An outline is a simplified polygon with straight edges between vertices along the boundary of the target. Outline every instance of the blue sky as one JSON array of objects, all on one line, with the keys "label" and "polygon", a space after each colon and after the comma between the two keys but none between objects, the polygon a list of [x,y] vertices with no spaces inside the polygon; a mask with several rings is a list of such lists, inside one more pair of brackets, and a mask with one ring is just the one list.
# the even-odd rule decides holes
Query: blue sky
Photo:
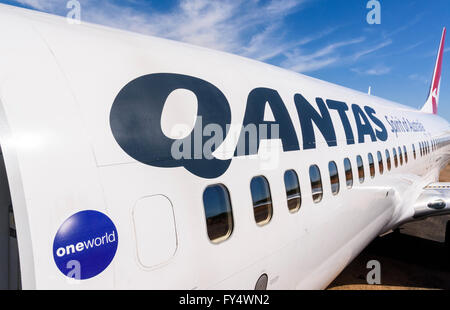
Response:
[{"label": "blue sky", "polygon": [[[381,0],[381,25],[369,25],[365,19],[369,11],[366,7],[368,0],[194,0],[166,0],[162,1],[144,0],[78,0],[81,4],[81,19],[86,21],[187,42],[233,53],[259,60],[364,92],[371,86],[374,95],[415,107],[422,107],[427,95],[443,26],[450,27],[450,2],[446,0],[423,1],[419,0]],[[66,0],[0,0],[2,2],[65,16],[68,12]],[[448,39],[444,59],[439,114],[450,121],[450,39]]]}]

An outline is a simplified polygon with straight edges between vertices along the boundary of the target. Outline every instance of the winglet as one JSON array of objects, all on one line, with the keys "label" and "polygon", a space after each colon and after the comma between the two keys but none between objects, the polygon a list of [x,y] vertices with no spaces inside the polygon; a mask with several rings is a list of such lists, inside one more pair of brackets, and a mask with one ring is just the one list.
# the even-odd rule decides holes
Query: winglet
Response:
[{"label": "winglet", "polygon": [[421,111],[427,113],[437,114],[437,112],[439,101],[440,84],[441,80],[442,67],[444,51],[446,32],[446,28],[443,29],[442,37],[438,53],[437,58],[430,89],[427,101],[426,102]]}]

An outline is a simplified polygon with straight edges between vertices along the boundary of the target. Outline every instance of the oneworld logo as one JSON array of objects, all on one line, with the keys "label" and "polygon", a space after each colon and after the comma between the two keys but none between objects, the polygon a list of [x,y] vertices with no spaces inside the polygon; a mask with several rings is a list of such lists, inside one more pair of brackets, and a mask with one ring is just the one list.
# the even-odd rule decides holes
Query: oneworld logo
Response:
[{"label": "oneworld logo", "polygon": [[68,255],[74,254],[77,252],[81,252],[85,250],[93,249],[94,247],[98,247],[103,246],[110,243],[116,242],[116,234],[113,230],[110,234],[106,233],[104,236],[95,238],[75,244],[70,244],[65,247],[61,247],[56,250],[56,256],[61,257]]},{"label": "oneworld logo", "polygon": [[117,250],[118,240],[118,234],[115,226],[108,216],[100,212],[91,210],[79,212],[71,216],[62,224],[57,233],[54,240],[53,249],[54,260],[59,269],[65,276],[79,280],[89,279],[96,276],[105,270],[109,266],[113,259]]}]

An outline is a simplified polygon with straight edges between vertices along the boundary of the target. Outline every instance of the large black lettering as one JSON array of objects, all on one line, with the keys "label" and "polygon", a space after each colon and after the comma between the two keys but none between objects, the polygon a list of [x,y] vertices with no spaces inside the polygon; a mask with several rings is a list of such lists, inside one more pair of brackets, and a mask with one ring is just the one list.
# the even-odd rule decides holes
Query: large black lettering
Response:
[{"label": "large black lettering", "polygon": [[345,132],[347,143],[349,145],[355,144],[355,141],[353,133],[348,117],[346,113],[349,109],[346,103],[344,102],[332,100],[326,100],[327,105],[329,109],[337,111],[339,115]]},{"label": "large black lettering", "polygon": [[376,136],[370,123],[367,117],[364,112],[358,105],[354,104],[353,103],[352,108],[358,132],[358,143],[364,143],[365,141],[365,136],[368,135],[370,136],[372,141],[376,143]]},{"label": "large black lettering", "polygon": [[[235,156],[254,155],[258,152],[261,139],[280,139],[282,142],[284,152],[299,150],[299,145],[295,130],[288,112],[279,94],[276,90],[265,88],[256,88],[250,92],[244,117],[243,126],[235,152]],[[265,121],[264,116],[266,104],[268,104],[274,117],[274,121]],[[252,137],[247,130],[249,125],[255,127],[256,137]],[[278,133],[271,132],[274,129],[273,125],[277,125]],[[255,142],[255,148],[250,147],[251,142]],[[251,141],[251,139],[256,139],[256,141]],[[264,129],[264,133],[260,132]]]},{"label": "large black lettering", "polygon": [[[191,91],[196,95],[198,102],[198,116],[202,116],[202,122],[197,121],[193,131],[186,139],[191,144],[194,132],[203,133],[203,129],[209,124],[215,124],[220,126],[225,135],[228,131],[227,124],[231,124],[231,113],[228,101],[220,90],[209,82],[197,78],[184,75],[163,73],[142,76],[128,83],[117,95],[110,112],[110,125],[114,137],[122,149],[130,156],[136,160],[145,164],[157,167],[178,167],[182,166],[195,175],[206,178],[216,178],[223,174],[230,165],[231,160],[205,159],[195,159],[194,149],[190,150],[191,154],[190,158],[174,159],[171,153],[171,146],[176,141],[165,136],[161,128],[161,116],[166,99],[174,90],[183,89]],[[200,136],[202,148],[209,137]],[[218,147],[214,146],[211,150],[211,153]]]},{"label": "large black lettering", "polygon": [[301,94],[295,94],[294,99],[300,121],[302,131],[303,143],[303,149],[312,149],[316,147],[316,140],[313,126],[313,122],[317,126],[325,139],[329,147],[337,146],[336,136],[330,114],[325,104],[321,98],[315,98],[320,111],[320,115],[316,110]]},{"label": "large black lettering", "polygon": [[372,107],[366,106],[364,109],[367,114],[372,121],[379,129],[376,129],[376,136],[379,140],[383,141],[387,141],[388,137],[388,133],[386,128],[382,121],[375,116],[376,112]]}]

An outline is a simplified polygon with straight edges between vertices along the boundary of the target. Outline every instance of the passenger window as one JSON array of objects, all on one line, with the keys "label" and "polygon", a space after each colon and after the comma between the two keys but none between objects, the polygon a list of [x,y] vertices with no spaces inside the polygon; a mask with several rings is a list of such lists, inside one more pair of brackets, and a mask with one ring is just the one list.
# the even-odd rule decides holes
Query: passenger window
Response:
[{"label": "passenger window", "polygon": [[344,160],[344,165],[346,180],[346,184],[347,188],[351,189],[353,186],[353,175],[351,163],[349,159],[347,158],[345,159]]},{"label": "passenger window", "polygon": [[293,170],[289,170],[285,172],[284,177],[285,187],[286,189],[287,203],[289,211],[293,213],[297,212],[300,208],[301,204],[301,194],[298,176],[296,172]]},{"label": "passenger window", "polygon": [[269,184],[266,178],[262,176],[257,176],[252,179],[251,184],[251,192],[253,203],[253,207],[255,220],[258,225],[262,226],[266,224],[271,221],[273,209],[272,205],[272,201]]},{"label": "passenger window", "polygon": [[358,172],[359,182],[362,183],[364,182],[365,176],[363,162],[362,157],[358,155],[357,158],[357,162]]},{"label": "passenger window", "polygon": [[373,155],[370,153],[368,154],[369,168],[371,178],[374,178],[375,176],[375,168]]},{"label": "passenger window", "polygon": [[323,190],[320,171],[317,165],[312,165],[309,170],[311,184],[313,201],[318,204],[322,199],[323,195]]},{"label": "passenger window", "polygon": [[394,163],[396,169],[398,166],[398,161],[397,152],[395,148],[393,148],[393,151]]},{"label": "passenger window", "polygon": [[340,189],[340,185],[338,171],[336,163],[333,161],[332,160],[329,164],[329,168],[331,187],[333,195],[337,195],[338,194]]},{"label": "passenger window", "polygon": [[413,154],[415,160],[416,158],[416,149],[414,144],[412,144]]},{"label": "passenger window", "polygon": [[391,160],[389,150],[387,150],[385,151],[386,157],[386,162],[388,171],[392,170],[391,169]]},{"label": "passenger window", "polygon": [[404,154],[405,164],[409,163],[408,162],[408,154],[406,146],[403,146]]},{"label": "passenger window", "polygon": [[384,166],[381,152],[378,151],[377,154],[377,156],[379,168],[380,175],[382,175],[384,172]]},{"label": "passenger window", "polygon": [[403,158],[402,151],[400,147],[398,147],[398,151],[399,155],[400,165],[403,165]]},{"label": "passenger window", "polygon": [[228,239],[232,232],[233,228],[233,220],[232,211],[229,193],[226,187],[221,184],[208,186],[203,193],[203,200],[206,219],[208,237],[213,243],[218,243]]}]

